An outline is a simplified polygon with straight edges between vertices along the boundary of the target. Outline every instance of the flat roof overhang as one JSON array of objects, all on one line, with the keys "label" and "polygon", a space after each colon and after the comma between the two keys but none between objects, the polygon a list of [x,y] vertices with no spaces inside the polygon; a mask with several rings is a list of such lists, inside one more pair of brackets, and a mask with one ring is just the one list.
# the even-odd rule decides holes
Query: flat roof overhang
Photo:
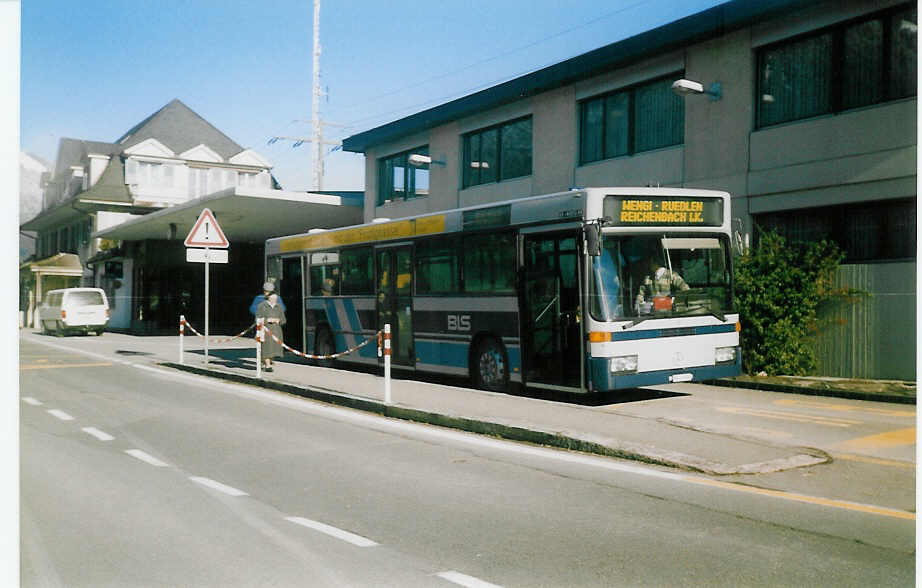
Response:
[{"label": "flat roof overhang", "polygon": [[230,243],[238,242],[261,243],[268,238],[303,233],[313,228],[332,228],[362,223],[363,207],[355,199],[333,195],[275,190],[256,190],[237,187],[225,190],[191,201],[154,212],[96,232],[93,236],[112,240],[135,241],[168,239],[171,233],[171,224],[175,225],[175,238],[183,241],[204,208],[212,211],[222,231]]}]

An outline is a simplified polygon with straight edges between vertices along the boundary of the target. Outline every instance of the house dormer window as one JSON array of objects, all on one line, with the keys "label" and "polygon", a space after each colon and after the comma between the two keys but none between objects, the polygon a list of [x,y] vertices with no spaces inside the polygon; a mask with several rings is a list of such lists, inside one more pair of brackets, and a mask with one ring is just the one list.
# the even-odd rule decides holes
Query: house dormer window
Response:
[{"label": "house dormer window", "polygon": [[174,166],[157,162],[140,161],[138,164],[137,178],[139,184],[154,186],[169,187],[173,187],[174,170]]},{"label": "house dormer window", "polygon": [[238,172],[237,177],[238,181],[237,185],[241,187],[257,187],[257,179],[258,173],[254,172]]},{"label": "house dormer window", "polygon": [[174,184],[175,170],[175,165],[159,162],[129,159],[126,163],[126,183],[152,187],[172,187]]}]

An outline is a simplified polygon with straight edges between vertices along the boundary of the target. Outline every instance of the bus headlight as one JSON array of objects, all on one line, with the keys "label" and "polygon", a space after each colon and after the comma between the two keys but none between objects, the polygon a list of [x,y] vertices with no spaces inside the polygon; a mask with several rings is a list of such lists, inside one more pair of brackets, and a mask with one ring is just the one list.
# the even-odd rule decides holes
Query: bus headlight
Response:
[{"label": "bus headlight", "polygon": [[633,373],[637,371],[638,359],[638,355],[631,355],[629,356],[620,356],[611,358],[610,369],[611,373]]},{"label": "bus headlight", "polygon": [[721,347],[715,349],[715,362],[718,364],[735,362],[737,355],[737,349],[734,345],[733,347]]}]

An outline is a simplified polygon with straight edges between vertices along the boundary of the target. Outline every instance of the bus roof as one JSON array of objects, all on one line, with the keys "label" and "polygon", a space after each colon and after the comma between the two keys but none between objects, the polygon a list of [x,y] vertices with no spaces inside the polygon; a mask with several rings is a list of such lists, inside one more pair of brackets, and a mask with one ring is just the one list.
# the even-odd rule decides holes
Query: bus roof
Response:
[{"label": "bus roof", "polygon": [[[568,223],[581,222],[586,216],[588,193],[598,193],[605,195],[670,196],[684,197],[701,196],[729,199],[729,194],[720,191],[675,188],[623,187],[575,188],[568,191],[520,198],[396,219],[376,219],[369,223],[332,229],[313,229],[305,233],[268,239],[265,248],[266,255],[322,250],[364,243],[408,239],[420,236],[483,229],[498,229],[504,227],[546,223]],[[596,211],[591,212],[590,218],[601,217],[601,203]]]}]

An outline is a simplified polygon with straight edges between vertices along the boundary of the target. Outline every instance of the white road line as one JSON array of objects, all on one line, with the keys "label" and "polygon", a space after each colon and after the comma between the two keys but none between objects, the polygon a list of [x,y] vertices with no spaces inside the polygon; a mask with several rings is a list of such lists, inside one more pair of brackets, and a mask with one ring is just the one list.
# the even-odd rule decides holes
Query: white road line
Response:
[{"label": "white road line", "polygon": [[333,537],[350,543],[359,547],[371,547],[379,544],[364,537],[312,520],[300,517],[285,517],[287,521],[315,530]]},{"label": "white road line", "polygon": [[60,410],[56,409],[53,409],[46,411],[50,414],[63,421],[70,421],[74,420],[74,417]]},{"label": "white road line", "polygon": [[138,449],[133,449],[129,450],[124,450],[127,454],[151,465],[158,467],[168,467],[168,464]]},{"label": "white road line", "polygon": [[22,400],[26,403],[33,406],[40,406],[44,403],[34,398],[30,397],[23,397]]},{"label": "white road line", "polygon": [[110,441],[114,439],[114,437],[100,430],[93,427],[87,427],[82,429],[82,431],[102,441]]},{"label": "white road line", "polygon": [[499,586],[455,571],[447,571],[436,574],[439,577],[455,584],[469,588],[500,588]]},{"label": "white road line", "polygon": [[189,478],[191,480],[202,485],[232,496],[249,496],[246,492],[217,482],[208,478],[194,476]]}]

